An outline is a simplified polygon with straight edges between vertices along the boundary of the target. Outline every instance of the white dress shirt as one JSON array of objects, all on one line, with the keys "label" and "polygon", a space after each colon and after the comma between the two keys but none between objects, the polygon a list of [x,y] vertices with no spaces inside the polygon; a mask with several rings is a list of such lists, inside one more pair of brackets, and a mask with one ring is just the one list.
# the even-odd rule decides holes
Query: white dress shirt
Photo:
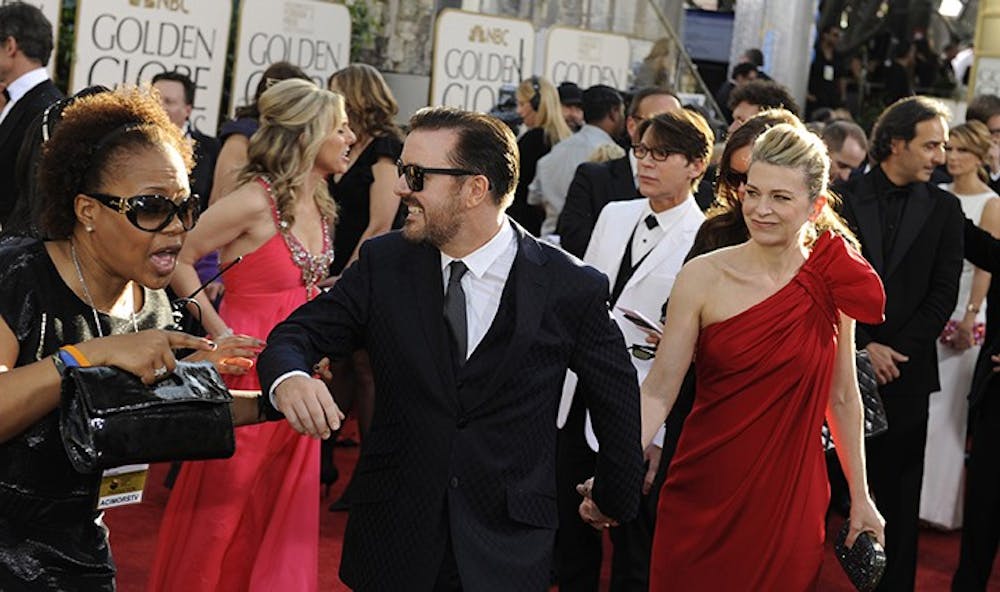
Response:
[{"label": "white dress shirt", "polygon": [[[632,265],[634,266],[653,250],[662,238],[671,232],[671,228],[683,218],[686,212],[686,207],[681,207],[686,204],[688,199],[694,199],[690,194],[685,200],[673,207],[658,213],[653,212],[648,202],[636,225],[632,241]],[[651,214],[657,219],[658,225],[651,229],[646,226],[645,219]]]},{"label": "white dress shirt", "polygon": [[564,206],[567,194],[578,165],[586,161],[598,146],[615,143],[613,138],[602,129],[593,125],[587,124],[576,133],[555,145],[552,150],[538,161],[535,177],[529,186],[528,203],[543,206],[545,210],[545,217],[541,229],[542,236],[555,234],[558,217]]},{"label": "white dress shirt", "polygon": [[4,120],[12,108],[26,93],[39,84],[49,79],[49,76],[46,68],[42,67],[26,72],[8,85],[7,90],[10,98],[0,114],[0,123]]},{"label": "white dress shirt", "polygon": [[[517,238],[510,221],[505,218],[499,230],[487,243],[461,259],[468,269],[460,281],[466,299],[467,337],[467,351],[464,356],[467,359],[483,339],[488,331],[499,309],[500,300],[517,252]],[[272,405],[277,408],[274,392],[278,385],[290,377],[299,375],[309,377],[307,373],[296,369],[279,376],[272,385],[268,394]],[[441,252],[442,282],[442,294],[446,290],[450,274],[449,264],[455,259]]]},{"label": "white dress shirt", "polygon": [[[465,359],[469,358],[489,330],[498,311],[502,294],[517,252],[516,236],[509,221],[505,220],[497,234],[484,245],[461,259],[468,269],[460,281],[466,300],[467,338],[467,348]],[[449,264],[455,259],[442,252],[441,259],[443,290],[446,290],[450,274]]]}]

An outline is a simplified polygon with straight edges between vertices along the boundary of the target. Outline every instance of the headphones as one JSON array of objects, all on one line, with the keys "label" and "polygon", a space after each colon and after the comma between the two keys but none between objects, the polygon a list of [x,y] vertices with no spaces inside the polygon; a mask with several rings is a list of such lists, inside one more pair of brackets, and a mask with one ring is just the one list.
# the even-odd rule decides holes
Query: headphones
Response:
[{"label": "headphones", "polygon": [[530,79],[533,91],[533,94],[529,101],[529,103],[534,111],[538,111],[540,107],[541,96],[540,95],[540,88],[539,81],[537,76],[532,76]]}]

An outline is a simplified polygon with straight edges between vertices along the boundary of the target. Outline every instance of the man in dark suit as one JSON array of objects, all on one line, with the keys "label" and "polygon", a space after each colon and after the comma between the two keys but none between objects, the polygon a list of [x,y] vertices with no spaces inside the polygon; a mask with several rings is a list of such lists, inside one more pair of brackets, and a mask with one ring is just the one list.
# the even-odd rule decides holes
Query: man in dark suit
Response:
[{"label": "man in dark suit", "polygon": [[5,226],[18,200],[24,176],[16,169],[17,158],[28,127],[48,106],[62,98],[62,94],[51,81],[45,68],[53,48],[52,26],[39,9],[32,5],[19,2],[0,6],[0,82],[6,84],[4,95],[7,101],[0,113],[0,227]]},{"label": "man in dark suit", "polygon": [[181,72],[172,71],[156,74],[152,80],[152,85],[159,93],[161,103],[173,123],[183,130],[186,136],[190,137],[194,144],[194,155],[195,165],[190,176],[191,193],[201,196],[203,210],[207,206],[212,187],[215,166],[220,148],[218,140],[197,130],[190,122],[190,117],[194,107],[196,87],[193,81]]},{"label": "man in dark suit", "polygon": [[359,260],[345,271],[332,290],[300,308],[270,334],[258,368],[271,416],[283,414],[298,432],[328,438],[342,417],[324,383],[309,376],[310,368],[324,356],[341,359],[364,344],[372,358],[377,394],[371,429],[354,476],[355,496],[347,527],[340,575],[356,590],[547,590],[557,515],[555,484],[556,412],[566,368],[572,368],[587,386],[587,401],[601,445],[592,496],[606,516],[591,514],[591,524],[603,528],[636,515],[643,475],[637,380],[621,334],[607,313],[608,281],[603,275],[527,234],[503,215],[517,183],[518,159],[515,138],[505,123],[485,115],[447,108],[423,109],[411,119],[395,190],[409,210],[404,229],[364,243]]},{"label": "man in dark suit", "polygon": [[[630,148],[624,157],[601,163],[585,162],[578,166],[566,196],[566,200],[558,220],[557,233],[560,237],[560,247],[582,259],[601,210],[609,202],[640,197],[637,187],[635,158]],[[639,125],[645,120],[659,113],[680,109],[682,105],[676,95],[666,88],[658,87],[645,87],[636,92],[629,106],[626,122],[626,128],[630,141],[634,145],[639,143],[637,132]]]},{"label": "man in dark suit", "polygon": [[[996,471],[1000,463],[1000,379],[996,376],[1000,368],[1000,338],[995,337],[982,345],[976,366],[969,398],[970,431],[971,443],[967,464],[967,473],[959,563],[952,582],[952,590],[956,592],[984,592],[987,588],[1000,540],[1000,472]],[[969,220],[965,219],[965,257],[977,267],[994,274],[1000,274],[1000,242]]]},{"label": "man in dark suit", "polygon": [[856,345],[868,351],[878,380],[890,427],[886,434],[867,442],[867,469],[877,507],[886,519],[887,570],[878,590],[913,591],[916,568],[919,506],[930,393],[939,390],[936,340],[955,306],[963,255],[963,215],[957,198],[928,182],[935,167],[944,161],[948,113],[939,102],[923,97],[913,97],[893,104],[880,116],[873,130],[871,148],[872,170],[850,186],[844,203],[844,214],[862,242],[863,254],[882,278],[887,298],[885,322],[877,326],[858,324]]}]

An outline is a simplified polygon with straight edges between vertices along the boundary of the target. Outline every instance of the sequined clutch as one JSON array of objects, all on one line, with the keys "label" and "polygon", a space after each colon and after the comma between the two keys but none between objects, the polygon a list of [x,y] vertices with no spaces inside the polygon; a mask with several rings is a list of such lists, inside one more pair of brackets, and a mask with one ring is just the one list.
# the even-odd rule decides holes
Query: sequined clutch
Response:
[{"label": "sequined clutch", "polygon": [[886,555],[881,545],[867,532],[862,532],[849,550],[845,545],[850,526],[849,522],[845,522],[835,542],[835,553],[844,571],[855,588],[861,592],[866,592],[874,590],[878,584],[885,570],[886,564]]}]

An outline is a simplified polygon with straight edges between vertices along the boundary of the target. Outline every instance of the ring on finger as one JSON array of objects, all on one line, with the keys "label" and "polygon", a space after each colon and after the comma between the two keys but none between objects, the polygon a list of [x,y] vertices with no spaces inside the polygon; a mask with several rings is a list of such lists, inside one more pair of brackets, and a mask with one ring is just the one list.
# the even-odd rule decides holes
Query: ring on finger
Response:
[{"label": "ring on finger", "polygon": [[166,366],[162,366],[157,368],[153,372],[153,376],[156,378],[160,378],[164,376],[169,372]]}]

